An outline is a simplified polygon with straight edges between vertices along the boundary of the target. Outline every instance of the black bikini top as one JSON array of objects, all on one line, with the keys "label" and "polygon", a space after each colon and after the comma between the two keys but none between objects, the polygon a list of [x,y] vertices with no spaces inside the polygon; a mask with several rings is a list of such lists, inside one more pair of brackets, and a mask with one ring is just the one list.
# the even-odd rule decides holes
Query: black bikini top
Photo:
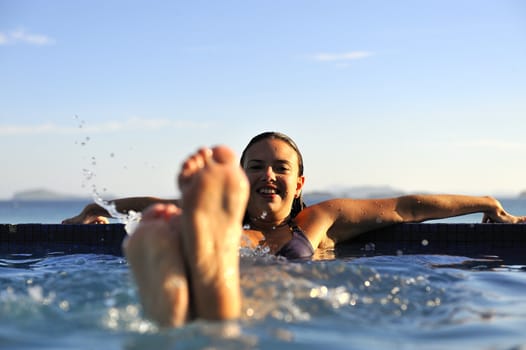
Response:
[{"label": "black bikini top", "polygon": [[278,256],[282,256],[288,259],[303,259],[312,257],[314,253],[314,249],[312,245],[299,226],[297,226],[292,220],[288,220],[288,224],[291,229],[292,235],[292,239],[282,246],[280,250],[275,254]]}]

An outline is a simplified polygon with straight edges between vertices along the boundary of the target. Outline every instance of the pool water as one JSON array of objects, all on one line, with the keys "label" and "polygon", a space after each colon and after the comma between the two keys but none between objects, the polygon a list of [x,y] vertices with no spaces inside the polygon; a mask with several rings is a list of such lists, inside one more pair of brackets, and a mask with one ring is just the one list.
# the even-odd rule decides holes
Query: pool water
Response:
[{"label": "pool water", "polygon": [[347,257],[322,261],[290,262],[276,257],[243,251],[241,261],[241,282],[244,296],[242,320],[230,323],[197,321],[179,329],[161,330],[143,317],[133,282],[125,259],[119,256],[96,254],[48,254],[44,256],[4,254],[0,256],[0,349],[197,349],[201,348],[274,349],[375,349],[526,349],[526,267],[521,265],[507,265],[496,259],[474,259],[456,256],[418,255]]}]

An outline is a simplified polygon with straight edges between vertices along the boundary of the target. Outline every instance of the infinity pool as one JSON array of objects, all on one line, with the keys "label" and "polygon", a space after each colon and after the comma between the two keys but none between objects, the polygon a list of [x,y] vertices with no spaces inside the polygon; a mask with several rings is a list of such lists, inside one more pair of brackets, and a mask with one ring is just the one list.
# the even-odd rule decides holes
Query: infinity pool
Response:
[{"label": "infinity pool", "polygon": [[242,320],[229,324],[198,321],[179,329],[161,330],[144,318],[125,259],[121,256],[101,254],[73,254],[51,253],[41,256],[34,254],[0,254],[0,347],[7,349],[141,349],[256,348],[289,349],[293,348],[368,349],[521,349],[526,346],[526,267],[522,265],[508,265],[497,259],[476,259],[446,255],[340,256],[336,259],[295,263],[249,251],[241,251],[241,270],[244,299]]}]

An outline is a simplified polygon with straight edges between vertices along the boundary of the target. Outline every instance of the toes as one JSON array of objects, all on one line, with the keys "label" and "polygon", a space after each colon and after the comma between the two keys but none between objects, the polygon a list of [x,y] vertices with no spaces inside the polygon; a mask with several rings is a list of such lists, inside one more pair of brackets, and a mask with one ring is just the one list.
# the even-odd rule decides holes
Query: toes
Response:
[{"label": "toes", "polygon": [[234,152],[227,147],[223,146],[216,146],[211,150],[213,157],[214,160],[219,163],[228,164],[237,162],[237,158]]},{"label": "toes", "polygon": [[188,158],[183,164],[181,170],[177,179],[179,187],[181,189],[191,181],[194,175],[196,175],[207,167],[214,164],[225,165],[237,164],[238,160],[236,154],[229,148],[225,146],[217,146],[211,149],[209,148],[202,148]]},{"label": "toes", "polygon": [[145,221],[151,220],[159,218],[161,212],[163,208],[163,204],[155,204],[148,206],[142,213],[142,220]]},{"label": "toes", "polygon": [[159,219],[169,220],[172,216],[180,214],[180,209],[176,206],[172,204],[168,204],[156,203],[158,204],[153,204],[148,207],[143,211],[142,216],[142,221],[149,221]]},{"label": "toes", "polygon": [[214,160],[216,162],[226,164],[238,161],[237,160],[235,153],[227,147],[223,146],[217,146],[212,149],[208,148],[201,148],[195,153],[188,157],[182,166],[182,172],[185,176],[189,176],[203,168],[208,164],[210,160]]},{"label": "toes", "polygon": [[195,153],[188,157],[182,166],[181,173],[182,177],[186,177],[190,176],[204,167],[212,156],[212,151],[208,148],[201,148]]},{"label": "toes", "polygon": [[200,148],[197,153],[203,158],[203,162],[205,162],[205,163],[211,158],[213,154],[213,150],[212,150],[209,148]]}]

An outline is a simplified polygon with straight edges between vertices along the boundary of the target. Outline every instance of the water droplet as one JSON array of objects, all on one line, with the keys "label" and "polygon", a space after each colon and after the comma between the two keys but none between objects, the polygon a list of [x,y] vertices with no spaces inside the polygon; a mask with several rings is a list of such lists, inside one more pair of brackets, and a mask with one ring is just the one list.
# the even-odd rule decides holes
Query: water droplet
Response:
[{"label": "water droplet", "polygon": [[64,311],[69,311],[70,304],[69,303],[67,300],[64,300],[59,303],[59,308]]},{"label": "water droplet", "polygon": [[375,244],[373,243],[368,243],[364,246],[364,250],[367,251],[374,251],[375,249]]},{"label": "water droplet", "polygon": [[427,246],[429,243],[429,241],[425,239],[424,240],[423,239],[421,243],[422,245],[423,246]]},{"label": "water droplet", "polygon": [[137,317],[139,313],[139,309],[136,306],[132,305],[128,305],[127,307],[126,305],[126,310],[127,314],[133,317]]}]

